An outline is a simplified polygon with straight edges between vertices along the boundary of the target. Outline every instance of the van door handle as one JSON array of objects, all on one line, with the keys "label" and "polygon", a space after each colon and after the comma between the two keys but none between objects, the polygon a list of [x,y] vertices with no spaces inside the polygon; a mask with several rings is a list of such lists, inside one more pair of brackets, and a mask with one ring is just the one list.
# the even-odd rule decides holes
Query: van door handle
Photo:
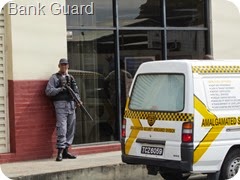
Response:
[{"label": "van door handle", "polygon": [[231,128],[226,128],[226,130],[227,132],[240,131],[240,127],[229,127]]},{"label": "van door handle", "polygon": [[143,139],[139,138],[135,140],[137,141],[135,142],[140,143],[154,144],[156,144],[165,145],[166,141],[156,140]]}]

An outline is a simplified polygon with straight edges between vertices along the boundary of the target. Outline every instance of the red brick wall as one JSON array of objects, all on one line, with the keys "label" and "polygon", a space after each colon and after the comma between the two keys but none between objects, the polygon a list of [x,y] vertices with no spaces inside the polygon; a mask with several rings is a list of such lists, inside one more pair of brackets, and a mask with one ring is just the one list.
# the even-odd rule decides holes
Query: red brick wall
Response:
[{"label": "red brick wall", "polygon": [[0,162],[12,161],[25,160],[29,160],[43,158],[47,158],[52,157],[55,150],[55,116],[53,107],[51,101],[46,97],[44,92],[47,82],[48,81],[9,81],[9,112],[10,134],[10,152],[11,156],[4,154],[0,155],[1,159]]},{"label": "red brick wall", "polygon": [[[50,99],[46,96],[44,91],[47,83],[47,81],[8,81],[9,89],[9,111],[10,133],[10,153],[0,154],[0,163],[7,162],[29,160],[48,158],[53,157],[56,153],[55,144],[56,140],[55,127],[55,115],[54,108]],[[112,145],[106,145],[74,148],[73,152],[77,154],[87,154],[91,153],[112,151],[116,150],[120,150],[120,144],[114,144]]]}]

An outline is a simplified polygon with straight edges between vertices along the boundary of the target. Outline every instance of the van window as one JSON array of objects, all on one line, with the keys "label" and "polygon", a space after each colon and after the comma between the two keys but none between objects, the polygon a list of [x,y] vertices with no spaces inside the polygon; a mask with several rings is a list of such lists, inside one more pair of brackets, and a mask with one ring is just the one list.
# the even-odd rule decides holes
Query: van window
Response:
[{"label": "van window", "polygon": [[178,112],[183,110],[184,106],[184,74],[141,74],[137,76],[131,95],[130,105],[130,109],[135,110],[160,111],[165,111]]}]

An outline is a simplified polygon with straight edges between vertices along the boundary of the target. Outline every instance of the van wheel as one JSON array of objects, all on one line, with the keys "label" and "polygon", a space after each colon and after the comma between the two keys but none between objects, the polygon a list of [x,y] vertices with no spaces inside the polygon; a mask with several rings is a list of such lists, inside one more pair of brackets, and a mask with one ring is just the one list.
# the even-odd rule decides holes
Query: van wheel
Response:
[{"label": "van wheel", "polygon": [[238,149],[236,149],[232,151],[228,154],[223,163],[221,170],[220,180],[230,179],[230,178],[234,177],[237,173],[240,167],[240,150]]},{"label": "van wheel", "polygon": [[160,173],[162,177],[166,180],[187,180],[189,178],[190,174],[191,173],[186,173],[176,172],[174,173]]}]

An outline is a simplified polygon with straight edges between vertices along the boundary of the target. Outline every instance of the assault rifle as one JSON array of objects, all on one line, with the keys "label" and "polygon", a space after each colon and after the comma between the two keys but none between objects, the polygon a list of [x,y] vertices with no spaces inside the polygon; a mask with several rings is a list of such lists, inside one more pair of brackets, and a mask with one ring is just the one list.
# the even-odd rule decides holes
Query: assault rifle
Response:
[{"label": "assault rifle", "polygon": [[82,103],[79,98],[76,94],[72,89],[71,87],[66,84],[64,87],[66,87],[66,88],[74,100],[80,108],[90,120],[94,121],[92,117],[86,109],[84,105]]}]

